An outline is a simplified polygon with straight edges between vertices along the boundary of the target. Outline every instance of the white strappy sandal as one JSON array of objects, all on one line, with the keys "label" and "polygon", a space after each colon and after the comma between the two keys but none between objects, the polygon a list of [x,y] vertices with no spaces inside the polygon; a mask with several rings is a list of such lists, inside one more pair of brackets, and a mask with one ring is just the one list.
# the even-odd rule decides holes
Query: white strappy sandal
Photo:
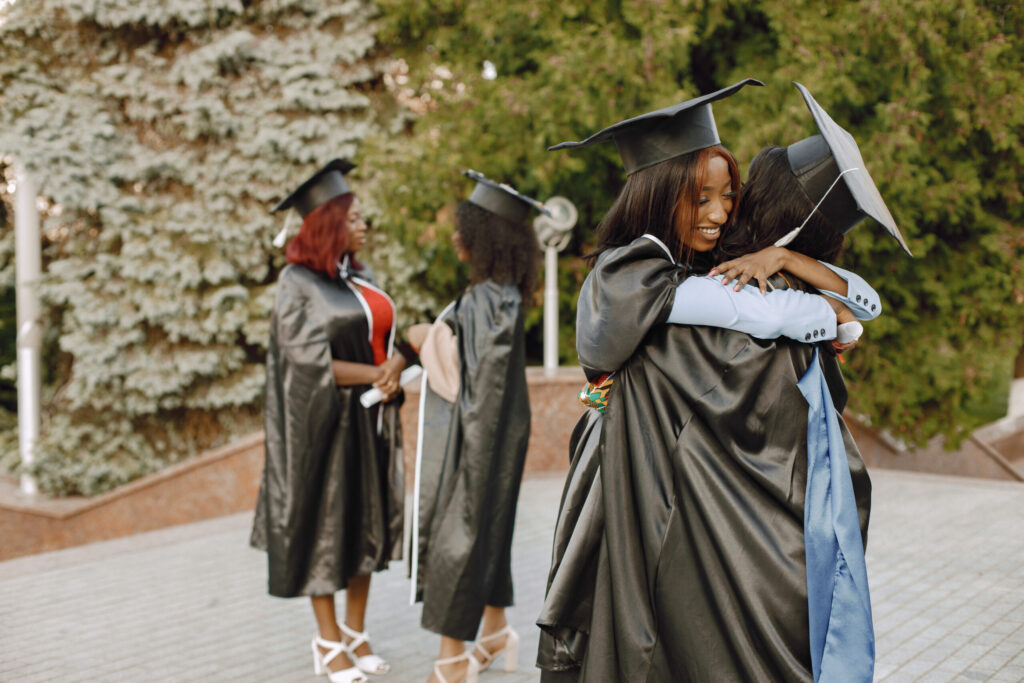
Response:
[{"label": "white strappy sandal", "polygon": [[[479,660],[481,672],[488,669],[501,654],[505,653],[505,672],[515,672],[517,667],[518,648],[520,639],[518,634],[508,623],[504,628],[489,635],[481,637],[477,640],[473,651],[474,657]],[[503,634],[507,636],[505,643],[500,649],[492,652],[483,647],[483,643],[500,638]],[[482,658],[478,655],[478,651],[484,653]]]},{"label": "white strappy sandal", "polygon": [[355,650],[365,643],[369,644],[370,638],[367,632],[360,632],[350,628],[344,623],[337,624],[344,635],[353,639],[344,645],[349,658],[353,661],[358,669],[367,674],[380,675],[388,673],[390,669],[390,664],[377,654],[359,656]]},{"label": "white strappy sandal", "polygon": [[[314,672],[316,676],[327,675],[330,683],[364,683],[368,680],[361,670],[355,666],[337,671],[331,671],[327,665],[346,650],[344,643],[325,640],[318,635],[312,639],[312,647],[314,666]],[[321,653],[320,647],[326,648],[327,652]]]},{"label": "white strappy sandal", "polygon": [[[480,664],[471,654],[468,649],[459,655],[443,659],[436,660],[434,666],[433,673],[441,683],[458,683],[458,681],[465,681],[465,683],[477,683],[480,670]],[[457,663],[464,660],[467,661],[467,670],[465,676],[457,681],[448,681],[441,671],[440,667]]]}]

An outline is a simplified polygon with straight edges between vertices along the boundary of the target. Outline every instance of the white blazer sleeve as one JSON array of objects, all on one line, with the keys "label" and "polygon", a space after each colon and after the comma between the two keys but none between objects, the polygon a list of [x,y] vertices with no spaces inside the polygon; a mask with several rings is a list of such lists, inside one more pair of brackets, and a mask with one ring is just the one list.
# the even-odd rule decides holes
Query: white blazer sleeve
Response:
[{"label": "white blazer sleeve", "polygon": [[880,315],[882,310],[881,301],[876,291],[862,278],[854,273],[825,262],[819,261],[846,281],[848,291],[845,297],[829,290],[820,290],[822,294],[838,300],[846,305],[858,320],[865,321],[872,320]]},{"label": "white blazer sleeve", "polygon": [[724,328],[746,333],[758,338],[770,339],[782,336],[799,341],[811,343],[835,338],[837,323],[835,313],[826,301],[819,296],[795,290],[774,290],[762,296],[757,287],[748,285],[736,293],[731,285],[722,285],[722,276],[711,277],[689,277],[677,286],[673,306],[668,319],[670,324],[703,325]]}]

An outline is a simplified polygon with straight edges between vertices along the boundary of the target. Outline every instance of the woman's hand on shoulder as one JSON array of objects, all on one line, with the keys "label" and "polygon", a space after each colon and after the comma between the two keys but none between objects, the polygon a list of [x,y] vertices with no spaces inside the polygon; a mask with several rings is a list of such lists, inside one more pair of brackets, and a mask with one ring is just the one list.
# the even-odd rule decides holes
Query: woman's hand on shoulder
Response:
[{"label": "woman's hand on shoulder", "polygon": [[761,250],[721,263],[710,271],[710,275],[724,275],[723,286],[735,280],[734,291],[738,291],[752,279],[757,279],[762,295],[767,292],[768,278],[783,269],[790,252],[785,248],[770,246]]}]

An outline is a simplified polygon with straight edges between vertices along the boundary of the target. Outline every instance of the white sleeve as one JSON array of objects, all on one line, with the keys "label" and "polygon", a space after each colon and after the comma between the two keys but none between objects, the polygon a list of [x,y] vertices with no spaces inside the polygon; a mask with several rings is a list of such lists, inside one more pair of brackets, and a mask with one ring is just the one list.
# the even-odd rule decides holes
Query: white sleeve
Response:
[{"label": "white sleeve", "polygon": [[667,322],[672,324],[703,325],[724,328],[746,333],[758,338],[769,339],[783,336],[802,342],[815,342],[835,338],[837,323],[835,312],[822,297],[795,290],[774,290],[762,296],[757,287],[747,285],[737,292],[730,286],[722,285],[722,276],[712,277],[690,277],[677,286],[673,305]]},{"label": "white sleeve", "polygon": [[848,291],[846,296],[827,290],[819,290],[824,294],[845,304],[854,315],[857,320],[866,321],[872,320],[880,315],[882,307],[880,298],[875,290],[862,278],[854,273],[825,262],[819,261],[821,263],[846,281]]}]

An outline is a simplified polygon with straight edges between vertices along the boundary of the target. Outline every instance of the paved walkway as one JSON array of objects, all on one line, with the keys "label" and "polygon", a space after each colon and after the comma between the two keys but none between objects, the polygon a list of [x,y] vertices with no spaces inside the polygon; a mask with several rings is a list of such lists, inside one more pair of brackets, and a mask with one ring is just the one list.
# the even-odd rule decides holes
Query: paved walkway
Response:
[{"label": "paved walkway", "polygon": [[[244,514],[0,563],[0,681],[314,681],[308,645],[315,627],[307,600],[276,600],[265,595],[265,558],[247,546],[250,515]],[[988,481],[877,471],[868,558],[878,645],[877,680],[887,681],[1024,681],[1024,486]],[[561,479],[532,479],[524,483],[513,557],[518,603],[509,616],[523,637],[517,673],[487,672],[482,679],[494,683],[535,680],[536,627],[531,626],[540,606],[549,558],[551,532],[561,489]],[[375,681],[426,681],[439,639],[418,629],[419,608],[408,605],[404,564],[374,577],[367,623],[378,651],[390,657],[394,672]]]}]

